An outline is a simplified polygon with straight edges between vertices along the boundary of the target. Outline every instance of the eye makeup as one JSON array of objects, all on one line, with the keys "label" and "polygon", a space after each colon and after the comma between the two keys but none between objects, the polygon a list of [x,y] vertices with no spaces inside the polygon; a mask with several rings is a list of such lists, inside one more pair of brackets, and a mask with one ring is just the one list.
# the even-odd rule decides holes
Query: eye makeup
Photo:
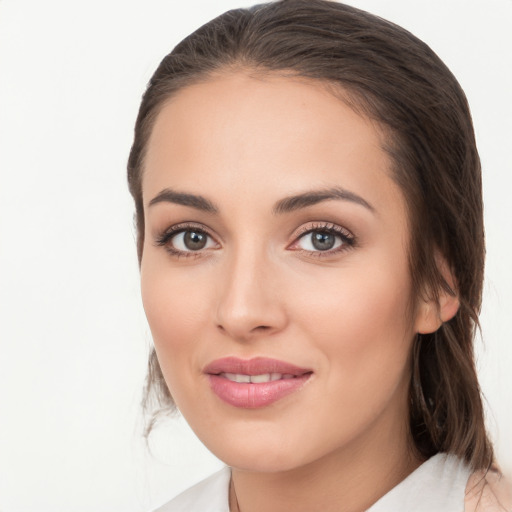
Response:
[{"label": "eye makeup", "polygon": [[[318,258],[332,257],[353,248],[356,244],[356,238],[350,231],[343,227],[330,222],[317,222],[304,223],[292,236],[293,242],[286,247],[287,250],[296,251],[306,255]],[[207,255],[210,251],[220,249],[221,245],[217,241],[215,236],[204,225],[191,222],[184,222],[169,227],[155,238],[155,245],[163,247],[171,256],[180,258],[187,257],[202,257]]]},{"label": "eye makeup", "polygon": [[207,251],[218,249],[220,246],[206,227],[195,223],[186,222],[174,225],[170,227],[156,237],[155,245],[163,247],[171,256],[178,257],[197,257],[204,256]]},{"label": "eye makeup", "polygon": [[293,236],[294,242],[288,246],[289,250],[299,251],[318,258],[334,256],[351,249],[356,245],[356,238],[350,231],[343,227],[330,222],[313,222],[302,226]]}]

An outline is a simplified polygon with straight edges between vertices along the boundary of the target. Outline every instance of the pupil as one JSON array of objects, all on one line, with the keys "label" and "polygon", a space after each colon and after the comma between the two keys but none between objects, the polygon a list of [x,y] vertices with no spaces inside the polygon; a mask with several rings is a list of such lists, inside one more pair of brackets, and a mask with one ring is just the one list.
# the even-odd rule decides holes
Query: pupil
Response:
[{"label": "pupil", "polygon": [[315,249],[323,251],[331,249],[335,244],[335,237],[333,234],[325,232],[315,232],[313,234],[312,243]]},{"label": "pupil", "polygon": [[184,236],[184,243],[186,247],[190,250],[199,250],[205,247],[207,239],[206,235],[203,233],[192,231],[187,231]]}]

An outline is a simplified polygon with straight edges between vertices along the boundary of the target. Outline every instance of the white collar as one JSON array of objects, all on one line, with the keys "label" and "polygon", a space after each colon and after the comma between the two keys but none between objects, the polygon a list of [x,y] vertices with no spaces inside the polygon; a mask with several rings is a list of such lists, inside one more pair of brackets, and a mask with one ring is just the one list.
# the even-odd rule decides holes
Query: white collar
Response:
[{"label": "white collar", "polygon": [[470,468],[460,459],[453,455],[439,453],[428,460],[419,467],[398,485],[392,489],[367,510],[367,512],[396,512],[400,511],[415,512],[455,512],[464,510],[465,489],[471,472]]},{"label": "white collar", "polygon": [[169,502],[154,511],[155,512],[229,512],[229,486],[231,475],[231,471],[229,467],[224,468],[186,490],[173,499]]},{"label": "white collar", "polygon": [[[464,510],[464,500],[466,484],[471,472],[467,465],[455,456],[444,454],[437,454],[425,462],[405,479],[370,507],[366,512],[458,512]],[[229,512],[228,495],[229,497],[230,468],[225,467],[208,478],[198,483],[155,511],[156,512]]]}]

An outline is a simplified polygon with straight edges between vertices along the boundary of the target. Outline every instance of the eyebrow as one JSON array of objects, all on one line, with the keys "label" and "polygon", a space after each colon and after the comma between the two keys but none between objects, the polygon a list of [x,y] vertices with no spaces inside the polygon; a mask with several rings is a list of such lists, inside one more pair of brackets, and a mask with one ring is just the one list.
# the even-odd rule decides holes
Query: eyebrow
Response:
[{"label": "eyebrow", "polygon": [[[372,212],[375,212],[375,208],[363,198],[354,193],[338,187],[334,187],[323,190],[310,191],[284,198],[278,201],[274,206],[272,210],[274,214],[280,214],[287,213],[312,206],[324,201],[331,200],[340,200],[352,202],[362,206]],[[164,189],[151,200],[149,206],[164,202],[168,202],[197,209],[209,213],[218,214],[219,210],[211,201],[200,195],[174,191],[168,188]]]},{"label": "eyebrow", "polygon": [[348,201],[360,205],[364,207],[375,214],[375,208],[363,198],[354,193],[338,187],[334,187],[323,190],[311,191],[288,197],[281,200],[276,203],[273,209],[273,214],[279,214],[286,213],[311,206],[327,200],[339,200]]},{"label": "eyebrow", "polygon": [[150,201],[149,206],[164,202],[168,202],[197,209],[205,212],[217,214],[219,211],[217,207],[209,200],[202,196],[193,194],[178,192],[167,188],[164,189]]}]

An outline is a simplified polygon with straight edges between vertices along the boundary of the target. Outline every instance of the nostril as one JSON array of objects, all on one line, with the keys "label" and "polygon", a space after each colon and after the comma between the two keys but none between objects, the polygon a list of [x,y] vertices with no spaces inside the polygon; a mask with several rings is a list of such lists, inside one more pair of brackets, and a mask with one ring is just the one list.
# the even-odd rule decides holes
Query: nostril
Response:
[{"label": "nostril", "polygon": [[254,328],[253,329],[254,332],[261,331],[267,331],[271,329],[271,327],[270,326],[262,325]]},{"label": "nostril", "polygon": [[[267,331],[271,329],[271,327],[270,326],[262,325],[261,326],[257,326],[251,329],[252,332],[261,331]],[[220,331],[225,332],[227,332],[226,328],[221,324],[218,324],[217,327]]]},{"label": "nostril", "polygon": [[240,332],[235,328],[229,328],[229,325],[227,328],[221,324],[217,324],[217,328],[221,333],[236,337],[245,338],[251,337],[251,336],[259,333],[262,334],[267,333],[272,330],[272,327],[267,325],[260,325],[252,328],[244,329]]}]

